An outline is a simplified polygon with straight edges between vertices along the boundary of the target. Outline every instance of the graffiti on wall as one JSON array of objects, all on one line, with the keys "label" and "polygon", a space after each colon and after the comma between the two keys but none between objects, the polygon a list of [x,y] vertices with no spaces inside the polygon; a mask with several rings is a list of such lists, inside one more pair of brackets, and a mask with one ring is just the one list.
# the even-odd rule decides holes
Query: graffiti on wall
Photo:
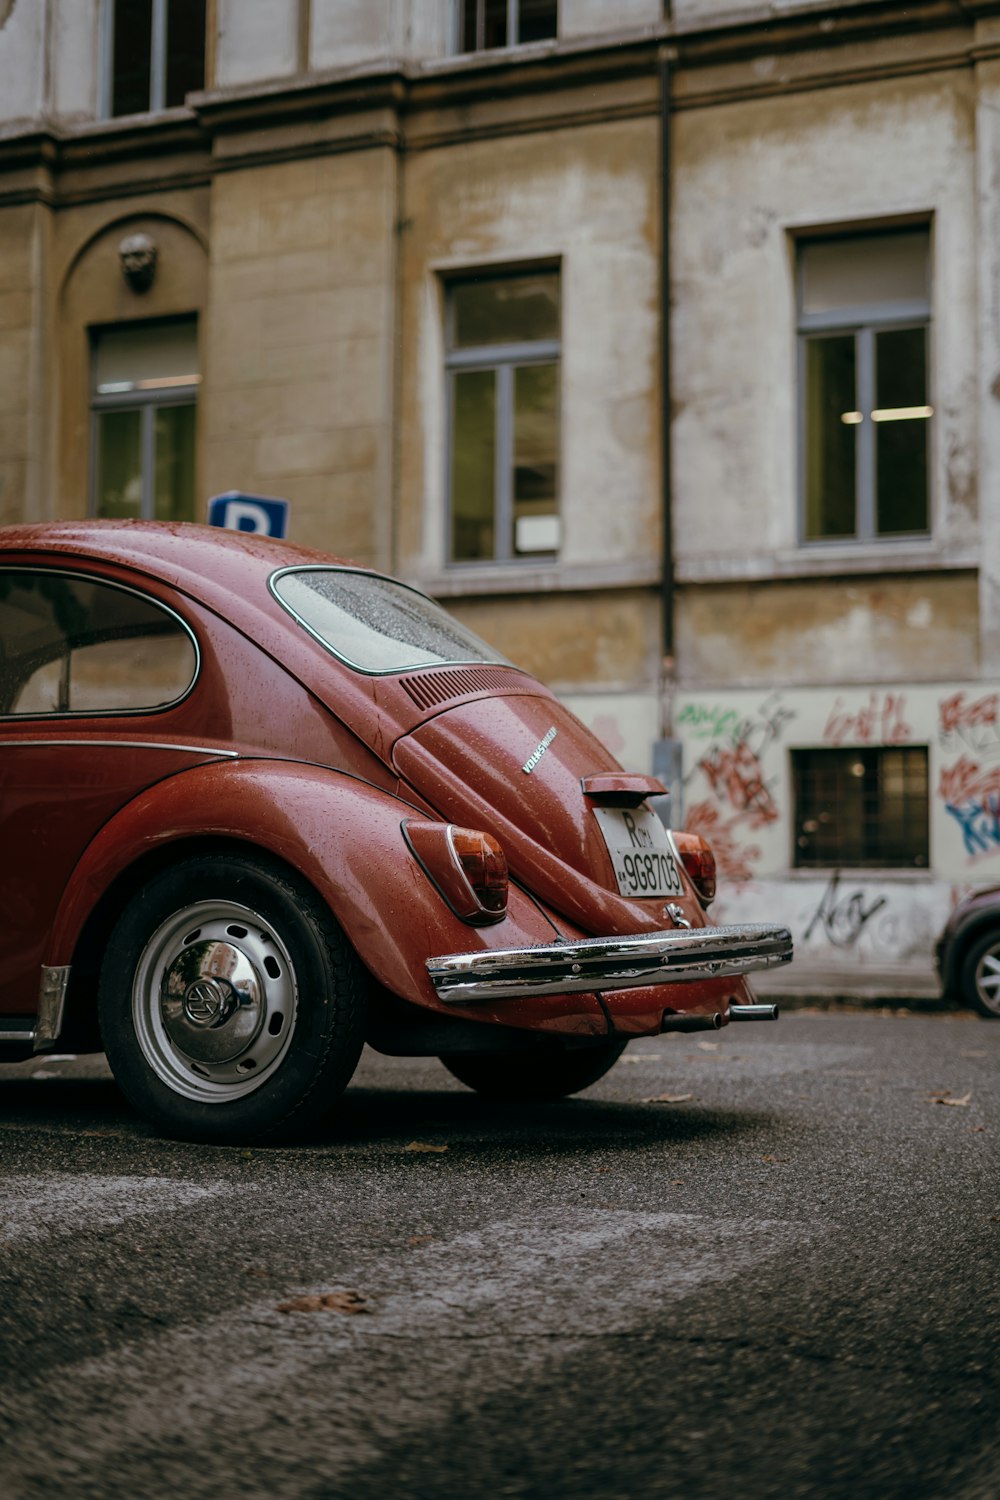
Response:
[{"label": "graffiti on wall", "polygon": [[993,692],[977,696],[961,689],[939,702],[938,741],[943,754],[957,754],[957,759],[941,766],[938,782],[938,795],[947,812],[956,822],[961,833],[965,854],[970,862],[1000,852],[1000,694]]},{"label": "graffiti on wall", "polygon": [[853,947],[872,918],[888,904],[888,897],[883,894],[869,899],[861,886],[849,892],[842,891],[840,886],[841,876],[839,871],[832,874],[820,900],[804,932],[806,941],[819,929],[830,944],[840,948]]},{"label": "graffiti on wall", "polygon": [[686,789],[699,780],[709,795],[689,803],[685,825],[688,831],[699,833],[711,842],[722,878],[748,881],[761,857],[760,845],[745,836],[779,821],[781,813],[774,792],[774,780],[765,774],[766,753],[778,742],[794,714],[782,705],[778,694],[771,695],[751,715],[741,715],[726,705],[686,705],[677,717],[680,734],[708,743],[685,780]]},{"label": "graffiti on wall", "polygon": [[915,737],[914,732],[906,717],[906,697],[901,693],[871,691],[867,703],[853,710],[845,710],[842,698],[837,697],[828,715],[822,735],[823,741],[835,747],[848,743],[860,745],[872,744],[889,746],[912,743]]}]

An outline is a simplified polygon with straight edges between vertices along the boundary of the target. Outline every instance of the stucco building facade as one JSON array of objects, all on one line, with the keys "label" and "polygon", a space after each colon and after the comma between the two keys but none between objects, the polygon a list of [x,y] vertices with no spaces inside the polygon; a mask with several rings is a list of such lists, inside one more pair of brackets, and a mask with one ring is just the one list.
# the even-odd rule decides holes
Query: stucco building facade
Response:
[{"label": "stucco building facade", "polygon": [[931,946],[959,890],[1000,876],[1000,512],[992,501],[1000,476],[1000,3],[984,0],[730,2],[718,0],[174,0],[0,0],[0,523],[93,513],[203,518],[209,496],[233,489],[290,500],[292,538],[399,574],[434,594],[513,659],[551,683],[627,764],[671,772],[679,816],[713,839],[724,875],[722,917],[787,916],[798,938],[799,969],[892,988],[930,980]]}]

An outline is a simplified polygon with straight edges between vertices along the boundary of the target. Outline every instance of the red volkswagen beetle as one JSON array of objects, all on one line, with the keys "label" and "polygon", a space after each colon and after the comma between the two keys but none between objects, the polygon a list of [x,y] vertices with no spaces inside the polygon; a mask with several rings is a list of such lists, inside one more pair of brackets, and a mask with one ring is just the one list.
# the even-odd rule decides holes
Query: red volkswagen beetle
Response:
[{"label": "red volkswagen beetle", "polygon": [[135,522],[86,522],[0,528],[0,905],[0,1058],[15,1061],[42,1049],[105,1050],[118,1082],[137,1108],[168,1133],[212,1142],[284,1139],[316,1125],[349,1081],[364,1043],[394,1055],[437,1055],[461,1081],[488,1094],[538,1098],[572,1094],[603,1076],[631,1038],[774,1015],[774,1007],[755,1005],[742,975],[790,960],[792,940],[784,926],[708,926],[715,865],[703,841],[668,831],[647,800],[665,790],[649,776],[628,774],[543,685],[505,660],[421,594],[389,577],[287,544],[205,527]]}]

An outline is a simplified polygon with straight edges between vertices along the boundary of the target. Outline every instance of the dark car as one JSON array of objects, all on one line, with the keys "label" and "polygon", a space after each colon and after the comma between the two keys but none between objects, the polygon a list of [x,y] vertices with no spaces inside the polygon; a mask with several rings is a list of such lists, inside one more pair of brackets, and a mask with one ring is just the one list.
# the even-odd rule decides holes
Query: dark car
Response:
[{"label": "dark car", "polygon": [[945,995],[974,1008],[987,1017],[1000,1018],[1000,886],[991,886],[971,893],[957,903],[938,942],[936,950],[937,965]]},{"label": "dark car", "polygon": [[280,542],[204,527],[133,522],[86,522],[0,528],[0,1057],[15,1059],[49,1047],[104,1049],[124,1092],[163,1129],[217,1142],[286,1136],[315,1124],[349,1081],[364,1042],[393,1055],[436,1055],[465,1084],[496,1095],[549,1098],[579,1091],[608,1071],[632,1037],[773,1016],[775,1008],[756,1005],[742,976],[792,957],[788,929],[767,924],[713,927],[705,916],[716,886],[712,853],[699,837],[670,833],[647,801],[665,790],[653,777],[627,773],[544,685],[509,663],[419,592],[381,574]]}]

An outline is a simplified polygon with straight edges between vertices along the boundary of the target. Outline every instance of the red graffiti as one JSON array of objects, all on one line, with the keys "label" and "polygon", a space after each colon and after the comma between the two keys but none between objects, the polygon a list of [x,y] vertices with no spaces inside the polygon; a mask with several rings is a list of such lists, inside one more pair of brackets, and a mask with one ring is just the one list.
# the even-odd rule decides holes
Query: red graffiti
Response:
[{"label": "red graffiti", "polygon": [[839,746],[849,740],[862,744],[896,745],[912,741],[914,732],[905,717],[905,695],[889,693],[881,695],[874,691],[869,694],[868,703],[854,712],[845,711],[841,697],[836,699],[823,732],[823,739],[834,746]]},{"label": "red graffiti", "polygon": [[721,818],[718,808],[711,802],[706,800],[690,806],[685,821],[685,831],[699,834],[710,843],[715,858],[718,875],[725,880],[750,880],[753,874],[753,864],[761,858],[761,849],[755,845],[740,846],[734,832],[740,820],[737,816],[726,821]]},{"label": "red graffiti", "polygon": [[1000,717],[1000,694],[993,693],[967,704],[965,691],[960,691],[939,703],[941,733],[948,734],[963,730],[996,726]]},{"label": "red graffiti", "polygon": [[771,792],[764,780],[760,759],[744,740],[733,748],[717,747],[701,760],[700,765],[719,800],[727,800],[738,812],[747,814],[748,825],[754,829],[777,821],[779,814]]},{"label": "red graffiti", "polygon": [[948,805],[956,807],[969,802],[983,803],[990,797],[1000,796],[1000,767],[984,767],[967,756],[963,756],[951,766],[942,768],[939,783],[939,797]]}]

